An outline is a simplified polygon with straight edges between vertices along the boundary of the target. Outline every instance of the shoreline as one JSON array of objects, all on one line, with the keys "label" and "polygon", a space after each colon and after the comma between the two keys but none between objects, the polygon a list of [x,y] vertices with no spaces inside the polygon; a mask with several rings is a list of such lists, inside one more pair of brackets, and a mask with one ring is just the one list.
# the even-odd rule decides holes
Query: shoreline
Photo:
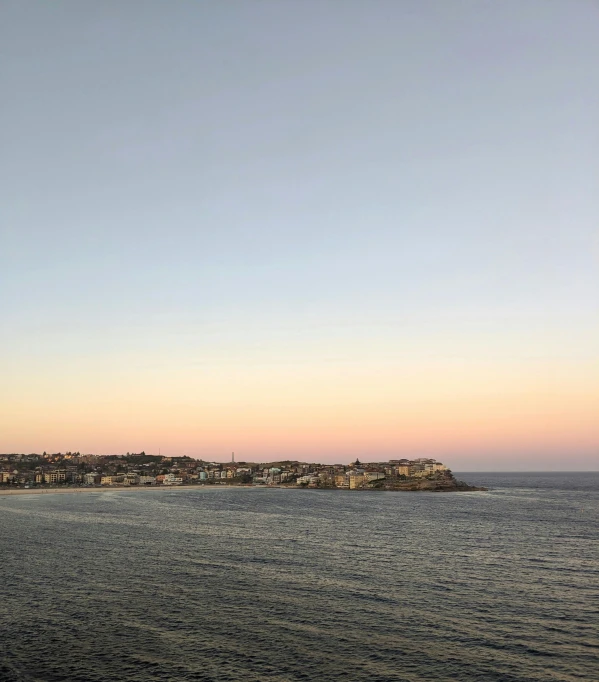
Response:
[{"label": "shoreline", "polygon": [[358,493],[362,492],[392,492],[396,493],[425,492],[429,493],[440,492],[446,493],[457,492],[475,492],[488,490],[487,488],[477,487],[472,487],[464,489],[456,488],[435,489],[419,488],[408,488],[391,490],[377,489],[360,489],[352,490],[345,488],[304,488],[292,486],[221,485],[181,485],[177,486],[117,486],[69,488],[32,488],[0,489],[0,497],[17,495],[64,494],[104,493],[111,492],[158,491],[224,489],[250,489],[263,490],[274,489],[297,490],[313,490],[321,492],[329,491]]},{"label": "shoreline", "polygon": [[[204,486],[188,485],[184,486],[116,486],[94,487],[87,488],[83,487],[79,488],[34,488],[0,489],[0,497],[3,496],[29,494],[59,494],[92,493],[119,492],[142,490],[168,490],[197,489]],[[242,487],[240,486],[227,486],[230,487]]]}]

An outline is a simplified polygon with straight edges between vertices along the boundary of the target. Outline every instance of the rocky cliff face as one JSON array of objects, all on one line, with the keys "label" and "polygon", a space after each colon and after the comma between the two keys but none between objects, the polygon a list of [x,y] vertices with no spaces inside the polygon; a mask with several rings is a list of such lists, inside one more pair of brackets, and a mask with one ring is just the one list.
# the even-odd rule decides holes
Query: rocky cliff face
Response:
[{"label": "rocky cliff face", "polygon": [[433,478],[407,479],[402,480],[398,479],[393,480],[387,479],[381,482],[380,488],[386,490],[409,491],[451,492],[460,491],[484,491],[488,488],[472,486],[464,482],[458,481],[449,470]]}]

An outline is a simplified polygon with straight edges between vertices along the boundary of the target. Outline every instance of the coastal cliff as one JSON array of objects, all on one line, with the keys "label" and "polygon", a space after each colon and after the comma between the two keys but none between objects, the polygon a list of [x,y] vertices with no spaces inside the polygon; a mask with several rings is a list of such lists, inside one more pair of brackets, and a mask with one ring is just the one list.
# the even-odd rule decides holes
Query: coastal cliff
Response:
[{"label": "coastal cliff", "polygon": [[376,481],[374,485],[368,486],[372,489],[377,489],[399,491],[458,492],[485,491],[489,488],[473,486],[466,483],[455,478],[451,471],[447,470],[430,478],[409,478],[405,479],[393,478],[387,478],[380,481]]}]

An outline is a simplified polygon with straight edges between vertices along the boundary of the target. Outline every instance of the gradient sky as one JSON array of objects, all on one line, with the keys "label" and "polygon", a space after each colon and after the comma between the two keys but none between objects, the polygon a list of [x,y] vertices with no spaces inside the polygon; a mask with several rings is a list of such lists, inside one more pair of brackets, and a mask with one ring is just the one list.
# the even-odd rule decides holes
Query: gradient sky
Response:
[{"label": "gradient sky", "polygon": [[3,0],[0,6],[0,136],[0,452],[64,451],[184,454],[212,459],[264,460],[287,457],[330,462],[412,456],[434,456],[457,470],[599,469],[599,5],[592,0],[380,0],[65,2]]}]

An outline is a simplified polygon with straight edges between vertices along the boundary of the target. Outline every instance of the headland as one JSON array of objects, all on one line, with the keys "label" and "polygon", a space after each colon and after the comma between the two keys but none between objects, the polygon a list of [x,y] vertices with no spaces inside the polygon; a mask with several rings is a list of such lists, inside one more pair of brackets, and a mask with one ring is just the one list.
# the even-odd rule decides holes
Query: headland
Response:
[{"label": "headland", "polygon": [[358,459],[349,464],[324,464],[287,460],[264,463],[235,462],[233,455],[230,462],[212,462],[186,457],[169,457],[139,453],[128,453],[124,455],[87,455],[73,452],[44,454],[16,454],[0,455],[0,493],[67,492],[108,489],[112,490],[131,489],[197,488],[201,486],[237,486],[320,489],[324,490],[425,492],[462,492],[486,490],[457,480],[446,465],[431,458],[401,459],[380,462],[362,462]]}]

